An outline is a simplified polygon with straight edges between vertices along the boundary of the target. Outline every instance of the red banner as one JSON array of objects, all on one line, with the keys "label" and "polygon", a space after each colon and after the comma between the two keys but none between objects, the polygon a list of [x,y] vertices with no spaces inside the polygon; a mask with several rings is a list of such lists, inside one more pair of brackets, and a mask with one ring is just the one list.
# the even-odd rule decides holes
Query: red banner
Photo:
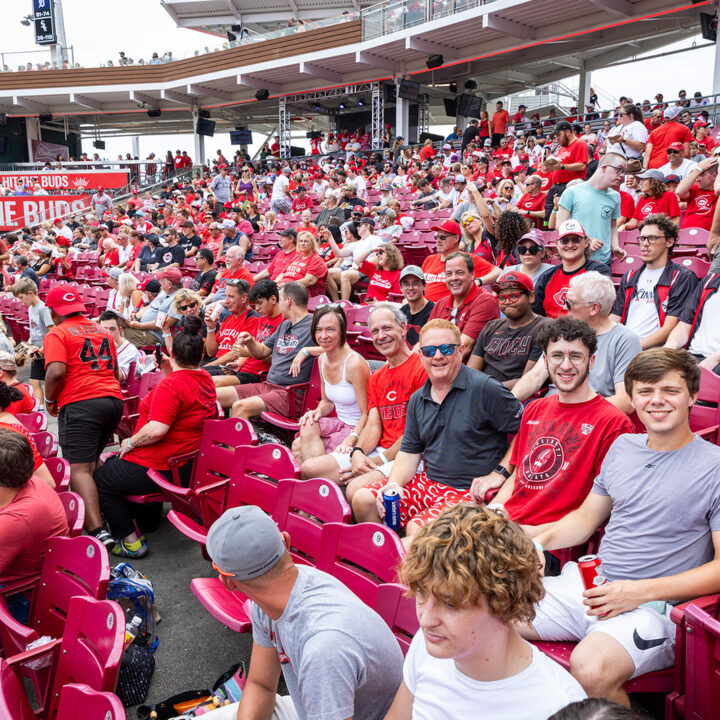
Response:
[{"label": "red banner", "polygon": [[88,189],[125,187],[128,183],[128,174],[124,171],[107,171],[89,170],[87,171],[75,171],[7,172],[0,172],[0,186],[16,190],[25,185],[31,188],[37,183],[45,190],[49,191],[66,190],[83,191]]},{"label": "red banner", "polygon": [[91,205],[91,196],[87,195],[79,196],[34,196],[0,197],[0,230],[4,231],[20,229],[24,226],[32,227],[46,221],[72,214],[85,212]]}]

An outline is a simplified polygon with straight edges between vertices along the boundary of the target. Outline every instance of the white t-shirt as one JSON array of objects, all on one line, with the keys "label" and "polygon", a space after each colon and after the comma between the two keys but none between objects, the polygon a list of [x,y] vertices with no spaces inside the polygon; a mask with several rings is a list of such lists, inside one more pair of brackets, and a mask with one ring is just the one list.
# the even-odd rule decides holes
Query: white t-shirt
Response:
[{"label": "white t-shirt", "polygon": [[697,163],[695,161],[685,158],[684,157],[681,163],[677,168],[672,168],[669,162],[660,167],[658,171],[662,172],[665,176],[672,174],[676,175],[682,180],[689,172],[697,167]]},{"label": "white t-shirt", "polygon": [[[623,138],[646,143],[649,135],[648,130],[642,122],[638,121],[634,121],[626,125],[617,127],[612,129],[609,135],[613,136],[617,134],[621,135]],[[634,150],[622,142],[609,145],[608,152],[612,152],[622,154],[629,158],[636,158],[642,155],[640,151]]]},{"label": "white t-shirt", "polygon": [[347,246],[352,252],[352,258],[354,266],[358,267],[371,251],[383,243],[383,239],[375,235],[371,235],[366,238],[351,243]]},{"label": "white t-shirt", "polygon": [[654,290],[665,268],[655,269],[645,268],[640,276],[637,286],[635,295],[630,302],[625,325],[636,333],[641,339],[660,329],[658,312],[654,300]]},{"label": "white t-shirt", "polygon": [[701,321],[696,331],[689,349],[691,353],[706,357],[720,350],[720,323],[717,319],[720,315],[720,292],[714,292],[706,301],[704,305]]},{"label": "white t-shirt", "polygon": [[540,720],[548,717],[571,702],[583,700],[586,695],[579,683],[561,666],[532,646],[532,662],[526,669],[515,675],[501,680],[486,682],[473,680],[459,671],[452,659],[433,658],[427,651],[422,630],[414,638],[405,660],[403,671],[404,681],[413,696],[412,720],[444,720],[448,718],[487,720]]},{"label": "white t-shirt", "polygon": [[358,175],[353,179],[347,179],[347,184],[352,185],[356,188],[356,193],[358,197],[365,197],[367,188],[367,184],[363,177]]},{"label": "white t-shirt", "polygon": [[289,196],[288,190],[289,186],[289,179],[283,172],[274,180],[271,199],[275,201],[289,201]]}]

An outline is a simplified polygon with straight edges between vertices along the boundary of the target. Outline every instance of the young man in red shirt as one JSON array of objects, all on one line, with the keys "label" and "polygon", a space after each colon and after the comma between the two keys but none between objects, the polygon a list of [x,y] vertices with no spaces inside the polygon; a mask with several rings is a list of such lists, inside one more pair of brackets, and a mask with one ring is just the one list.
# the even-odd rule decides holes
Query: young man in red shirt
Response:
[{"label": "young man in red shirt", "polygon": [[496,110],[491,119],[492,139],[492,147],[496,148],[500,146],[500,142],[505,134],[507,125],[510,123],[510,117],[508,112],[504,109],[502,100],[496,103]]},{"label": "young man in red shirt", "polygon": [[[435,302],[450,295],[449,291],[445,282],[445,258],[449,255],[458,251],[462,232],[458,223],[451,219],[447,219],[431,229],[435,232],[437,253],[429,256],[424,260],[422,268],[426,281],[426,296],[428,300]],[[481,284],[490,284],[501,274],[501,270],[477,255],[472,255],[475,267],[475,278],[479,280]]]},{"label": "young man in red shirt", "polygon": [[589,161],[589,154],[588,145],[576,136],[570,123],[566,121],[559,121],[555,128],[555,138],[559,145],[555,157],[545,158],[544,166],[553,171],[552,185],[547,194],[545,204],[545,219],[549,220],[553,207],[553,198],[557,195],[561,195],[570,181],[574,179],[584,180]]},{"label": "young man in red shirt", "polygon": [[445,258],[445,281],[450,295],[439,300],[430,312],[429,321],[438,318],[452,321],[461,332],[462,355],[464,361],[468,358],[482,330],[489,321],[499,318],[499,307],[497,299],[490,293],[477,287],[474,281],[474,270],[473,255],[461,252],[453,252]]},{"label": "young man in red shirt", "polygon": [[[591,488],[609,448],[619,435],[635,431],[628,416],[594,391],[589,384],[589,373],[593,366],[597,342],[596,334],[586,322],[564,316],[548,323],[538,333],[537,340],[544,352],[543,360],[557,393],[536,400],[525,407],[519,431],[511,448],[501,464],[508,475],[496,471],[474,481],[471,491],[476,502],[484,503],[486,491],[501,487],[493,502],[503,504],[511,519],[521,525],[531,537],[545,529],[581,505]],[[559,561],[548,559],[556,564],[553,575],[559,572]]]},{"label": "young man in red shirt", "polygon": [[650,133],[643,156],[643,166],[648,169],[653,168],[659,168],[667,162],[667,150],[672,144],[677,142],[683,144],[683,157],[689,157],[689,145],[693,138],[689,129],[677,120],[681,108],[673,105],[664,110],[663,115],[665,122]]},{"label": "young man in red shirt", "polygon": [[112,548],[114,541],[102,525],[97,489],[93,477],[98,459],[119,423],[123,410],[123,404],[115,344],[111,334],[85,316],[86,309],[75,289],[63,284],[50,289],[45,301],[55,324],[44,338],[43,347],[46,368],[45,391],[47,412],[58,417],[59,441],[63,456],[70,463],[72,489],[80,494],[85,504],[85,526],[102,542]]},{"label": "young man in red shirt", "polygon": [[675,191],[680,201],[688,203],[681,221],[680,228],[702,228],[710,231],[718,197],[714,191],[714,184],[716,180],[718,171],[718,156],[712,156],[702,161],[683,178]]},{"label": "young man in red shirt", "polygon": [[542,178],[537,174],[532,174],[526,178],[524,184],[527,192],[518,200],[515,209],[516,212],[527,217],[536,228],[542,229],[545,215],[544,207],[545,203],[546,193],[542,192]]}]

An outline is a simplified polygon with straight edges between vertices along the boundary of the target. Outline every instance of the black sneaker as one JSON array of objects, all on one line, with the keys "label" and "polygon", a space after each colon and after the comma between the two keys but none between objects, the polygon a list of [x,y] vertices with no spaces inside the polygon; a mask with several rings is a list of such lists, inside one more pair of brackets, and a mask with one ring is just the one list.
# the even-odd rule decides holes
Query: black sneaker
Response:
[{"label": "black sneaker", "polygon": [[110,552],[117,542],[115,540],[106,529],[102,527],[97,529],[90,532],[89,534],[98,540],[109,550]]}]

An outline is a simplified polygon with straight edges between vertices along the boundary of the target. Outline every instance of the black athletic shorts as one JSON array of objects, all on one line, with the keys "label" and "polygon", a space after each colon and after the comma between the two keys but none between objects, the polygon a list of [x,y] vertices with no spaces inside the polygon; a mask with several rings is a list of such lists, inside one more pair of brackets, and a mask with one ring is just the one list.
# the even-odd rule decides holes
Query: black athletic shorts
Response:
[{"label": "black athletic shorts", "polygon": [[63,456],[70,464],[96,462],[113,434],[122,416],[123,410],[123,400],[112,397],[102,397],[83,400],[65,405],[60,411],[58,417],[59,441]]},{"label": "black athletic shorts", "polygon": [[219,377],[231,375],[236,377],[241,384],[254,383],[261,382],[262,378],[258,375],[241,371],[229,373],[224,370],[223,366],[205,366],[204,369],[212,376],[217,376]]},{"label": "black athletic shorts", "polygon": [[43,358],[36,358],[31,361],[30,372],[30,379],[35,380],[41,381],[45,379],[45,363]]}]

